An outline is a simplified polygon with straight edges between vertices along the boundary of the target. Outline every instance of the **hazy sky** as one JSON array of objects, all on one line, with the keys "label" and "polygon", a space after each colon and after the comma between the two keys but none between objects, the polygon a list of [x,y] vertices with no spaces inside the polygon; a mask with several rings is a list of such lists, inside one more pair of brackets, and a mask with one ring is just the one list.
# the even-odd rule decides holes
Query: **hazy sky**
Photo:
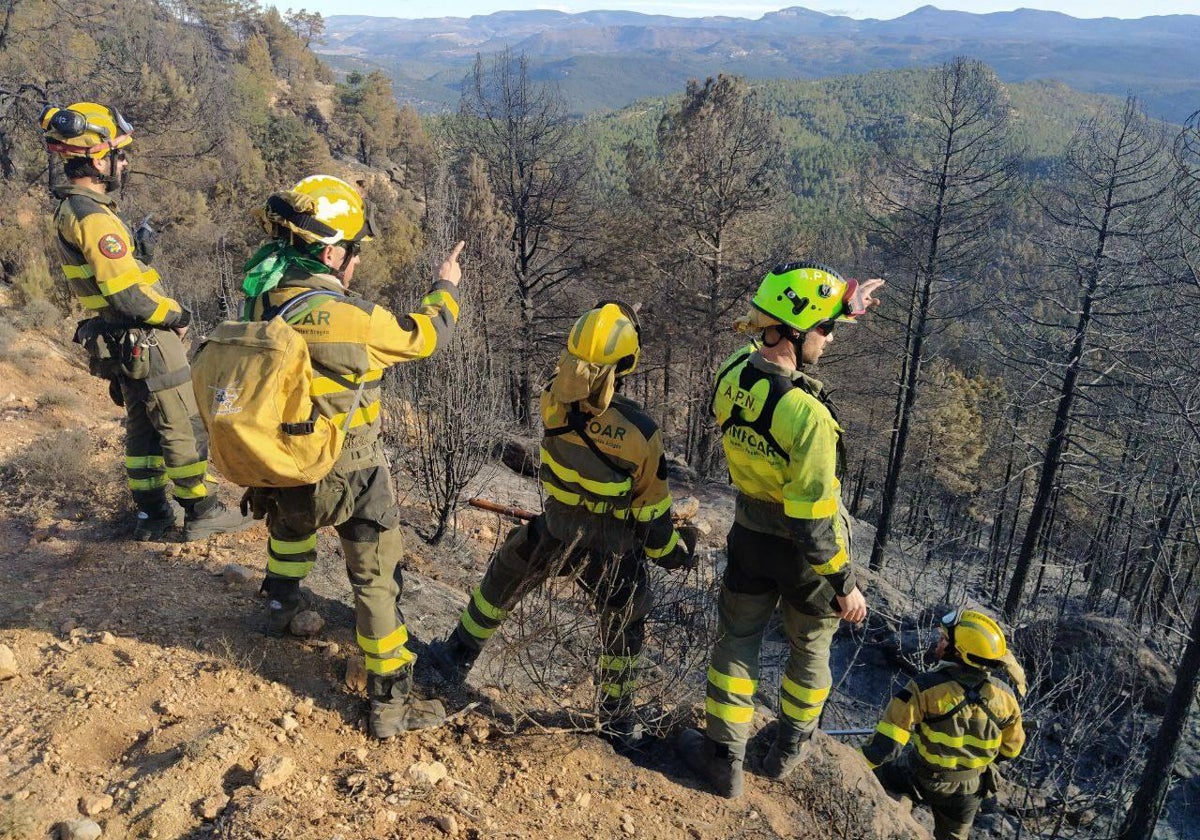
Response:
[{"label": "hazy sky", "polygon": [[[793,5],[802,5],[825,13],[846,15],[857,18],[896,18],[924,4],[918,0],[847,0],[844,4],[836,0],[825,5],[796,2],[760,3],[749,0],[602,0],[557,0],[551,3],[532,0],[287,0],[274,0],[280,8],[303,8],[326,15],[353,14],[409,18],[452,16],[464,17],[504,10],[529,9],[553,9],[566,12],[577,12],[595,9],[620,9],[685,17],[724,15],[757,18],[766,12]],[[1200,13],[1200,4],[1195,0],[1142,0],[1136,4],[1114,0],[1059,0],[1025,3],[996,0],[946,0],[932,3],[940,8],[983,13],[1025,7],[1057,10],[1078,17],[1139,17],[1152,15]]]}]

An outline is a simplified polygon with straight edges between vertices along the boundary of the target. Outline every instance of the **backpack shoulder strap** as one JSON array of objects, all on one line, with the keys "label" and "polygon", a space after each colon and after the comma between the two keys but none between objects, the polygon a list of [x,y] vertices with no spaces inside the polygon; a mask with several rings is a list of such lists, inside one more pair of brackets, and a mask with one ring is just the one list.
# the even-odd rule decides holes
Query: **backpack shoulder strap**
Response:
[{"label": "backpack shoulder strap", "polygon": [[263,308],[261,320],[268,321],[276,317],[283,319],[286,323],[293,324],[301,320],[314,309],[328,300],[345,298],[339,293],[318,289],[306,291],[292,297],[278,306],[270,306],[268,296],[269,292],[262,295]]},{"label": "backpack shoulder strap", "polygon": [[567,413],[567,425],[563,426],[545,429],[544,433],[545,437],[556,437],[573,432],[577,434],[592,453],[603,463],[616,472],[632,479],[634,474],[629,470],[619,465],[609,456],[599,448],[586,431],[587,422],[592,416],[581,410],[579,401],[575,401]]}]

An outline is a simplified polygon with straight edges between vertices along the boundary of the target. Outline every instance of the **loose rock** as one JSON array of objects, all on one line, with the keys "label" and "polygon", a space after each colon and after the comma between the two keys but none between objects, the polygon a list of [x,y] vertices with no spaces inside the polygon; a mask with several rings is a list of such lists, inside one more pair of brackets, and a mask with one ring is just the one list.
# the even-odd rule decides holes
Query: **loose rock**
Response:
[{"label": "loose rock", "polygon": [[98,638],[98,643],[102,645],[109,646],[116,645],[117,639],[110,631],[103,631]]},{"label": "loose rock", "polygon": [[624,833],[630,835],[634,835],[636,829],[632,817],[627,813],[622,816],[621,824],[621,828]]},{"label": "loose rock", "polygon": [[310,698],[304,698],[295,704],[292,711],[297,718],[307,718],[312,715],[314,708],[314,701]]},{"label": "loose rock", "polygon": [[222,569],[221,575],[227,583],[242,586],[247,586],[257,581],[257,572],[235,563],[228,563]]},{"label": "loose rock", "polygon": [[435,817],[435,821],[440,829],[449,836],[454,837],[458,835],[458,825],[457,820],[453,814],[441,815]]},{"label": "loose rock", "polygon": [[314,636],[323,629],[325,622],[318,612],[310,610],[305,610],[298,613],[292,620],[289,627],[291,634],[304,637]]},{"label": "loose rock", "polygon": [[12,650],[8,646],[0,644],[0,680],[6,680],[15,677],[19,672],[15,656]]},{"label": "loose rock", "polygon": [[82,813],[88,816],[94,816],[103,812],[109,809],[113,806],[113,796],[106,794],[91,794],[83,796],[80,800],[79,808]]},{"label": "loose rock", "polygon": [[357,656],[354,656],[347,660],[344,681],[346,686],[353,691],[365,691],[367,683],[367,673],[363,659]]},{"label": "loose rock", "polygon": [[98,840],[102,834],[101,827],[91,819],[77,819],[59,823],[57,827],[57,834],[58,840]]},{"label": "loose rock", "polygon": [[407,771],[408,776],[416,783],[433,786],[448,776],[448,771],[445,765],[439,761],[432,762],[417,762],[411,765]]},{"label": "loose rock", "polygon": [[222,793],[206,798],[198,804],[197,810],[202,819],[211,821],[216,819],[225,809],[230,801],[230,797]]},{"label": "loose rock", "polygon": [[291,714],[286,714],[281,717],[280,725],[285,733],[290,733],[298,729],[300,725],[297,719]]},{"label": "loose rock", "polygon": [[294,761],[288,756],[272,755],[260,761],[254,772],[254,783],[259,790],[266,791],[277,787],[285,782],[294,772],[296,768]]}]

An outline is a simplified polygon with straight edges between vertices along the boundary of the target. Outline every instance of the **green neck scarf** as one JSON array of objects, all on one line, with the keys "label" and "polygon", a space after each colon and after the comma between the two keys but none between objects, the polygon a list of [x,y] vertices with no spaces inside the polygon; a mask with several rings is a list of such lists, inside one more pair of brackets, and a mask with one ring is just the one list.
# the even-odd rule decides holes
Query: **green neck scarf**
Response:
[{"label": "green neck scarf", "polygon": [[285,241],[276,239],[264,244],[249,260],[243,269],[246,273],[242,286],[244,292],[249,299],[253,299],[276,287],[286,272],[294,266],[312,274],[326,274],[331,272],[325,264],[298,250]]}]

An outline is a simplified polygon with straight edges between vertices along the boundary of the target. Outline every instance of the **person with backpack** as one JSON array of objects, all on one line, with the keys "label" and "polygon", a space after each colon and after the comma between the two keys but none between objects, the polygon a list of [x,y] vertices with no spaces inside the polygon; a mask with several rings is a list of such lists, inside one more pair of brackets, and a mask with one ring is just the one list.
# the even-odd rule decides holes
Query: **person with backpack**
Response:
[{"label": "person with backpack", "polygon": [[[917,676],[892,698],[870,741],[861,750],[886,790],[927,804],[934,814],[934,840],[967,840],[982,799],[995,789],[993,763],[1018,757],[1025,741],[1018,695],[1024,675],[1008,650],[1003,631],[992,617],[974,608],[951,611],[940,620],[941,636],[932,654],[940,663],[928,672]],[[1004,669],[1018,678],[1016,691],[993,673]]]},{"label": "person with backpack", "polygon": [[451,636],[432,645],[431,656],[451,684],[464,681],[482,649],[520,599],[551,576],[573,576],[591,597],[600,618],[601,645],[598,684],[602,732],[619,746],[632,747],[640,740],[634,705],[645,618],[652,605],[646,565],[647,559],[670,571],[693,566],[696,532],[674,527],[671,517],[671,498],[661,431],[638,403],[618,393],[623,379],[636,369],[640,355],[640,327],[635,310],[619,302],[602,302],[576,319],[553,378],[541,396],[542,437],[539,478],[545,495],[545,511],[511,532],[490,563]]},{"label": "person with backpack", "polygon": [[760,333],[762,341],[737,350],[718,370],[712,401],[732,482],[737,488],[734,522],[727,539],[727,562],[719,598],[717,636],[707,673],[706,730],[684,729],[676,742],[684,761],[721,796],[734,799],[744,792],[743,765],[754,712],[762,638],[776,607],[782,600],[783,630],[791,649],[782,681],[778,730],[762,767],[768,778],[783,779],[799,764],[803,746],[815,730],[832,682],[829,660],[831,643],[840,619],[860,624],[868,608],[854,577],[850,525],[839,494],[845,463],[842,432],[822,384],[799,369],[817,362],[832,339],[836,323],[861,317],[876,302],[871,293],[884,282],[845,280],[834,270],[816,263],[790,263],[773,269],[759,284],[749,314],[734,325],[741,331]]},{"label": "person with backpack", "polygon": [[[354,597],[357,642],[365,657],[370,705],[369,729],[377,739],[440,725],[446,717],[441,703],[411,697],[414,654],[407,645],[409,635],[398,606],[402,585],[399,567],[403,552],[398,509],[389,464],[380,438],[382,373],[395,364],[426,358],[449,343],[457,323],[460,241],[439,268],[433,286],[414,312],[400,317],[349,292],[363,244],[373,233],[367,207],[358,192],[344,180],[320,174],[301,179],[292,189],[271,194],[258,216],[271,240],[250,259],[245,283],[247,321],[286,322],[306,342],[312,371],[309,393],[294,393],[296,400],[312,405],[312,416],[288,422],[284,433],[299,439],[331,431],[337,455],[327,473],[317,481],[291,486],[252,487],[248,497],[256,517],[266,517],[269,535],[264,590],[268,597],[269,627],[281,635],[308,602],[300,586],[317,557],[317,529],[332,525],[339,536]],[[242,402],[251,405],[257,383],[237,381],[213,394],[217,414],[236,417]]]},{"label": "person with backpack", "polygon": [[88,350],[90,372],[107,381],[111,399],[126,410],[125,463],[128,484],[137,512],[132,536],[139,541],[158,540],[177,525],[177,516],[165,490],[170,483],[173,498],[184,511],[183,540],[192,541],[249,527],[252,520],[224,506],[213,493],[212,479],[208,474],[207,441],[190,385],[190,372],[183,340],[191,321],[191,312],[167,295],[139,237],[135,237],[117,213],[116,198],[128,170],[133,129],[116,109],[94,102],[78,102],[65,108],[48,107],[39,121],[49,152],[62,160],[67,183],[54,189],[58,204],[53,218],[65,279],[76,299],[92,316],[80,322],[74,338]]}]

